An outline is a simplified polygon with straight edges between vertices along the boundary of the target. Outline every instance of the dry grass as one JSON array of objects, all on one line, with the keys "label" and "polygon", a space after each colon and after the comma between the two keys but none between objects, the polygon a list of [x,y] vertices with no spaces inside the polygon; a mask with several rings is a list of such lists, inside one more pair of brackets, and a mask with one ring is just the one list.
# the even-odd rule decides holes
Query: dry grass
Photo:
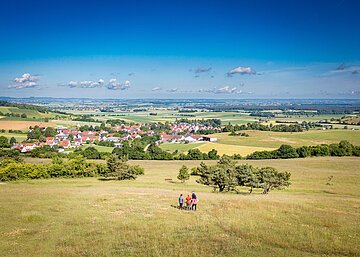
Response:
[{"label": "dry grass", "polygon": [[11,129],[16,130],[29,130],[27,129],[31,126],[33,127],[37,125],[37,126],[46,127],[55,127],[56,125],[56,124],[52,122],[48,122],[30,121],[13,121],[1,120],[0,118],[0,129],[4,129],[7,130]]},{"label": "dry grass", "polygon": [[[249,196],[244,189],[241,194],[227,193],[212,193],[210,188],[197,184],[194,177],[186,184],[165,182],[165,178],[171,178],[175,181],[178,170],[182,164],[192,167],[198,165],[200,161],[131,161],[145,167],[146,175],[140,177],[135,181],[100,181],[95,178],[75,179],[56,179],[0,184],[0,251],[2,256],[257,256],[359,256],[360,225],[360,158],[330,158],[330,157],[286,160],[242,161],[258,166],[271,166],[292,172],[292,186],[284,191],[275,191],[267,195],[261,195],[258,191]],[[196,190],[200,200],[198,212],[179,211],[171,206],[176,204],[179,193],[185,194]],[[326,185],[327,179],[331,174],[334,178],[331,185]]]}]

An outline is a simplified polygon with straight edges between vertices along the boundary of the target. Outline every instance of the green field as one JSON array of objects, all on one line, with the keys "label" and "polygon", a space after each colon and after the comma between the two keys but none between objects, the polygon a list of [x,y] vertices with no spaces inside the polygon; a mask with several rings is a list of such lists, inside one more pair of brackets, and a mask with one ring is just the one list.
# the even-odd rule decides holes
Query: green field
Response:
[{"label": "green field", "polygon": [[27,134],[23,134],[11,133],[0,133],[0,136],[4,136],[8,138],[9,140],[12,136],[13,137],[18,141],[22,141],[26,139],[27,139]]},{"label": "green field", "polygon": [[35,110],[27,109],[21,109],[17,107],[12,107],[0,106],[0,112],[5,113],[22,114],[26,114],[28,118],[30,118],[32,119],[33,117],[38,118],[50,118],[55,117],[56,114],[51,112],[47,113],[42,113]]},{"label": "green field", "polygon": [[[245,124],[260,120],[259,117],[251,116],[246,112],[204,112],[184,113],[180,113],[175,110],[158,109],[156,110],[151,110],[140,112],[127,111],[117,112],[107,112],[109,113],[90,111],[73,111],[72,114],[81,115],[89,115],[93,118],[101,121],[105,121],[108,119],[121,119],[127,122],[139,122],[141,123],[175,121],[173,120],[181,118],[196,119],[221,119],[223,125],[230,123],[233,124]],[[299,115],[271,118],[268,123],[275,123],[275,121],[307,121],[316,122],[316,121],[334,118],[340,118],[344,115],[313,115]],[[157,113],[157,116],[151,116],[150,113]]]},{"label": "green field", "polygon": [[173,152],[176,150],[177,150],[180,152],[186,152],[191,149],[196,148],[198,148],[207,143],[191,143],[187,144],[173,143],[164,143],[160,145],[160,149],[161,148],[164,150],[172,153]]},{"label": "green field", "polygon": [[197,148],[204,152],[208,152],[212,149],[216,149],[219,154],[229,154],[227,155],[240,154],[243,156],[247,155],[255,151],[269,150],[273,150],[279,147],[283,144],[287,144],[296,147],[307,145],[313,145],[338,143],[342,140],[346,140],[355,145],[360,145],[360,130],[312,130],[308,131],[295,133],[287,132],[255,131],[245,131],[250,137],[230,136],[228,132],[211,135],[219,140],[215,142],[208,142],[200,144],[188,143],[190,144],[178,144],[166,143],[161,145],[162,149],[172,152],[177,149],[182,152],[190,149]]},{"label": "green field", "polygon": [[245,131],[250,137],[229,136],[228,133],[221,133],[211,135],[217,137],[219,143],[233,145],[253,146],[258,147],[278,147],[282,144],[288,144],[294,146],[310,145],[325,144],[337,143],[342,140],[346,140],[356,145],[360,145],[360,131],[358,130],[354,131],[350,130],[309,130],[311,131],[299,132],[295,133],[287,132],[256,131]]},{"label": "green field", "polygon": [[[284,160],[245,161],[258,166],[272,166],[292,173],[292,184],[289,189],[282,191],[273,191],[268,195],[262,195],[257,191],[250,195],[243,189],[241,194],[229,193],[212,193],[210,188],[195,183],[195,178],[184,184],[176,182],[176,174],[183,163],[191,167],[199,164],[198,161],[132,161],[145,167],[146,174],[133,181],[100,181],[95,178],[73,179],[54,179],[5,183],[0,183],[0,248],[1,256],[360,256],[360,171],[360,158],[348,158],[315,158]],[[181,211],[173,207],[180,193],[187,194],[193,190],[196,191],[200,200],[197,212]],[[333,176],[332,185],[326,185],[329,176]],[[172,177],[173,184],[164,180]]]}]

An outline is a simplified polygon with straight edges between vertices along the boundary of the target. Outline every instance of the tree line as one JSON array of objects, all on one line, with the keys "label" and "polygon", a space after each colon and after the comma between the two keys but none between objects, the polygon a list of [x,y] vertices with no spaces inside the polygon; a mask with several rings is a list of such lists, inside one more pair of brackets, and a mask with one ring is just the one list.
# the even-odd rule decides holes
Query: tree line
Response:
[{"label": "tree line", "polygon": [[336,144],[323,144],[315,146],[303,146],[295,148],[289,145],[281,145],[278,149],[271,151],[258,151],[254,152],[246,157],[246,159],[277,159],[300,158],[312,157],[325,156],[360,156],[360,146],[355,146],[347,141],[343,140]]},{"label": "tree line", "polygon": [[284,124],[280,124],[272,125],[274,124],[266,125],[262,124],[259,122],[252,122],[254,123],[250,123],[239,125],[238,124],[234,125],[230,124],[226,125],[222,128],[222,132],[233,132],[245,130],[255,130],[264,131],[285,132],[303,132],[305,128],[307,130],[314,126],[305,122],[301,124],[289,124],[291,125]]},{"label": "tree line", "polygon": [[138,165],[129,165],[126,158],[119,159],[116,155],[111,155],[106,164],[89,162],[83,157],[70,158],[67,160],[57,157],[52,158],[51,162],[47,164],[29,164],[18,158],[5,158],[0,163],[0,181],[8,181],[26,179],[40,179],[66,177],[72,178],[85,177],[104,177],[108,179],[126,180],[135,179],[140,175],[144,175],[144,168]]}]

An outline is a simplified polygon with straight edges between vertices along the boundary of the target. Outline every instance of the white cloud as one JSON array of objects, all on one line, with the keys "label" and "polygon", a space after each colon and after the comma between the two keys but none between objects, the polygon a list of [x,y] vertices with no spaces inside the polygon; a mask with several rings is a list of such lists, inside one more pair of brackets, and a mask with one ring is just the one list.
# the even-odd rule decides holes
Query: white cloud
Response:
[{"label": "white cloud", "polygon": [[67,85],[68,87],[73,88],[93,88],[102,87],[104,84],[104,80],[102,79],[97,80],[99,81],[70,81]]},{"label": "white cloud", "polygon": [[243,67],[239,66],[239,67],[233,69],[226,73],[227,76],[231,76],[235,74],[236,74],[247,75],[245,74],[252,75],[257,74],[255,70],[253,68],[249,67]]},{"label": "white cloud", "polygon": [[117,79],[110,79],[108,85],[107,83],[107,88],[111,90],[125,90],[129,88],[130,88],[130,82],[131,81],[127,80],[126,81],[122,83],[117,81]]},{"label": "white cloud", "polygon": [[172,88],[174,89],[169,89],[166,91],[171,92],[173,93],[178,91],[178,89],[176,88]]},{"label": "white cloud", "polygon": [[237,88],[235,87],[223,86],[225,87],[217,88],[219,89],[214,89],[214,93],[217,94],[230,94],[235,93],[237,92]]},{"label": "white cloud", "polygon": [[117,81],[117,79],[110,79],[108,83],[106,85],[106,82],[102,79],[97,80],[99,81],[72,81],[68,82],[66,86],[70,87],[71,88],[100,88],[105,86],[107,89],[114,90],[125,90],[129,88],[130,86],[130,81],[128,80],[122,83]]},{"label": "white cloud", "polygon": [[156,87],[152,88],[152,91],[161,91],[163,89],[160,87]]},{"label": "white cloud", "polygon": [[225,86],[218,88],[206,89],[202,89],[198,90],[198,92],[203,93],[203,92],[205,93],[222,94],[254,94],[251,92],[247,92],[243,91],[236,87],[226,86]]},{"label": "white cloud", "polygon": [[38,76],[31,75],[30,73],[25,73],[20,77],[16,78],[13,80],[14,84],[7,86],[10,88],[22,89],[25,88],[33,88],[38,86],[38,80],[39,80]]}]

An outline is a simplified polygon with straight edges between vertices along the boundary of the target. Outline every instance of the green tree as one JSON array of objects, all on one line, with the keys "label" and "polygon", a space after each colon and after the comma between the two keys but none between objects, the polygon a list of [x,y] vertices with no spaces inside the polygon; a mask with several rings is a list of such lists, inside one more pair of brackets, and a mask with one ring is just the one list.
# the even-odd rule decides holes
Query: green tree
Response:
[{"label": "green tree", "polygon": [[9,143],[8,138],[4,136],[0,136],[0,148],[6,148],[10,147]]},{"label": "green tree", "polygon": [[290,182],[290,178],[291,174],[288,172],[280,172],[275,169],[271,167],[264,167],[257,170],[256,174],[258,182],[258,187],[264,189],[263,193],[266,194],[273,188],[278,189],[282,189],[289,186],[291,184]]},{"label": "green tree", "polygon": [[235,169],[236,167],[236,162],[229,157],[225,155],[220,158],[220,159],[216,165],[212,166],[208,166],[202,162],[198,168],[198,170],[200,177],[196,182],[206,185],[213,186],[215,191],[218,188],[221,193],[226,189],[227,191],[234,190],[237,185],[237,181]]},{"label": "green tree", "polygon": [[46,128],[44,133],[45,137],[54,137],[57,133],[55,129],[51,127],[48,127]]},{"label": "green tree", "polygon": [[108,171],[109,169],[108,176],[112,177],[116,177],[119,180],[127,180],[136,179],[137,175],[144,174],[144,170],[140,167],[134,166],[130,166],[127,162],[127,158],[123,156],[120,160],[115,154],[112,154],[107,161]]},{"label": "green tree", "polygon": [[90,159],[99,159],[101,158],[100,155],[99,151],[96,148],[92,147],[88,147],[81,152],[81,153],[85,158]]},{"label": "green tree", "polygon": [[281,145],[277,151],[276,149],[276,156],[279,158],[285,159],[290,158],[298,158],[299,156],[297,152],[296,153],[296,149],[289,145]]},{"label": "green tree", "polygon": [[349,141],[343,140],[341,142],[340,140],[339,147],[339,148],[343,150],[345,153],[345,155],[350,156],[352,155],[353,145],[348,142]]},{"label": "green tree", "polygon": [[256,175],[256,168],[253,167],[253,166],[246,164],[244,165],[240,165],[236,167],[236,173],[237,181],[239,186],[250,187],[250,191],[248,192],[252,193],[253,189],[258,187],[258,178]]},{"label": "green tree", "polygon": [[11,137],[10,140],[10,144],[11,146],[15,145],[17,141],[16,140],[14,137]]},{"label": "green tree", "polygon": [[70,135],[69,133],[68,138],[70,141],[73,141],[74,137],[71,133]]},{"label": "green tree", "polygon": [[190,176],[189,170],[187,166],[183,165],[180,169],[177,178],[183,183],[187,180],[189,180]]},{"label": "green tree", "polygon": [[212,150],[208,152],[208,158],[211,160],[215,160],[219,159],[219,155],[216,153],[218,153],[217,150],[213,149]]}]

